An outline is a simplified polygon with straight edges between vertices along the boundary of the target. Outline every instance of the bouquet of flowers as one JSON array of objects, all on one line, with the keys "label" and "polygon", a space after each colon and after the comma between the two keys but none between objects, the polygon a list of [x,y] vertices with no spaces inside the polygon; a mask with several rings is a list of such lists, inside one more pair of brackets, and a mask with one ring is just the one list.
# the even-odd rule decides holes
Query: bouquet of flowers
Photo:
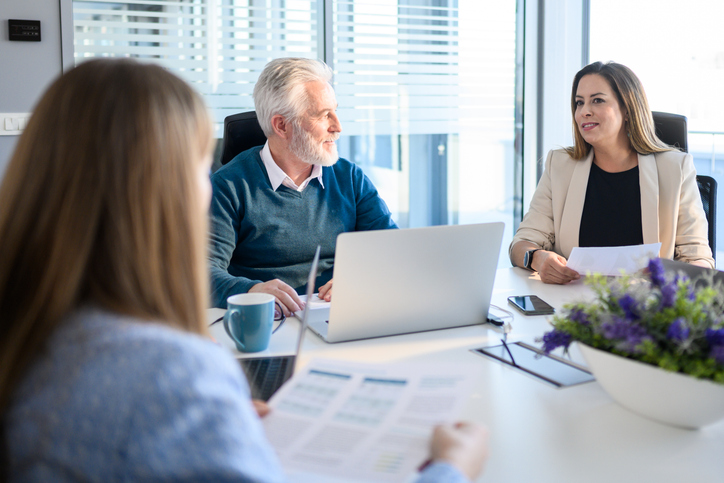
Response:
[{"label": "bouquet of flowers", "polygon": [[678,372],[724,384],[724,286],[711,280],[697,289],[695,282],[682,274],[666,274],[660,259],[650,259],[645,277],[631,275],[610,279],[601,275],[590,276],[586,282],[592,286],[595,296],[594,302],[567,304],[551,321],[554,328],[539,339],[546,353],[560,347],[567,349],[574,340],[598,349],[657,366],[669,371]]}]

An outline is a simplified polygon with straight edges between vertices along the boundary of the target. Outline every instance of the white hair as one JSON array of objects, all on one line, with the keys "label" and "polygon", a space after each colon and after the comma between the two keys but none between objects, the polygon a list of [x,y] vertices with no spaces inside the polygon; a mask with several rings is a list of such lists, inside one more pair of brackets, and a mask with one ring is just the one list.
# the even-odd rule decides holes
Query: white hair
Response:
[{"label": "white hair", "polygon": [[273,60],[265,66],[254,88],[253,97],[258,120],[263,131],[268,139],[273,133],[271,120],[274,115],[282,115],[290,122],[297,120],[307,108],[308,98],[304,87],[307,83],[317,81],[331,83],[333,74],[331,69],[321,60],[288,57]]}]

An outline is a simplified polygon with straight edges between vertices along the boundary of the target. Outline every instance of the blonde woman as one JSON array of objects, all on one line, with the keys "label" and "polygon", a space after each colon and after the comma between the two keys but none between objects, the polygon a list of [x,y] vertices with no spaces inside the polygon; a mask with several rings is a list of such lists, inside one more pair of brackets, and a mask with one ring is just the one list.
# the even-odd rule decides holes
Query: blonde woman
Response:
[{"label": "blonde woman", "polygon": [[510,261],[516,266],[538,271],[543,282],[562,284],[579,278],[579,274],[565,265],[573,247],[638,245],[661,242],[660,256],[713,268],[714,262],[707,238],[708,227],[697,185],[692,156],[669,147],[657,138],[652,117],[643,87],[634,73],[622,64],[596,62],[583,68],[574,78],[571,100],[575,143],[573,147],[551,151],[529,209],[518,229],[509,249]]},{"label": "blonde woman", "polygon": [[[206,260],[207,212],[211,193],[208,175],[212,142],[210,120],[202,100],[188,85],[160,67],[123,60],[104,59],[86,62],[55,81],[39,102],[13,156],[0,189],[0,422],[0,479],[12,481],[239,481],[276,482],[286,480],[249,399],[249,389],[234,358],[210,340],[204,323],[208,289]],[[472,425],[438,427],[432,441],[433,465],[420,476],[423,481],[464,481],[479,474],[485,455],[485,431]]]}]

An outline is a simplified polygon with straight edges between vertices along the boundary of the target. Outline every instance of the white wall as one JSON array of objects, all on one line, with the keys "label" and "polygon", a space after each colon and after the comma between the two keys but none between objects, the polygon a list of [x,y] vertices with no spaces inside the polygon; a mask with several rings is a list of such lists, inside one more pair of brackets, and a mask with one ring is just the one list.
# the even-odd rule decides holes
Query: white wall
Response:
[{"label": "white wall", "polygon": [[544,24],[543,74],[542,125],[542,155],[545,156],[550,149],[573,145],[573,136],[570,101],[572,82],[575,75],[583,66],[583,0],[549,0],[545,2]]},{"label": "white wall", "polygon": [[[2,7],[0,11],[0,113],[20,113],[31,112],[39,97],[51,81],[62,72],[63,60],[61,44],[61,3],[66,10],[66,1],[56,0],[2,0]],[[41,20],[41,42],[8,41],[8,19]],[[0,136],[0,174],[4,172],[19,136]]]}]

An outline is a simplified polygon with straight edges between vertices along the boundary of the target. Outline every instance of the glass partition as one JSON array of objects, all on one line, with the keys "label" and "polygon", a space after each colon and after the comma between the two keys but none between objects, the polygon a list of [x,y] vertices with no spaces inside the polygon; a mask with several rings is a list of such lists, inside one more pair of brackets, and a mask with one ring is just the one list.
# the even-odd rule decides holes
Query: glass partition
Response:
[{"label": "glass partition", "polygon": [[341,156],[360,165],[376,185],[401,227],[504,221],[507,227],[499,260],[507,267],[507,247],[512,237],[515,188],[514,163],[516,44],[516,0],[485,2],[472,0],[162,0],[104,1],[73,0],[75,62],[94,56],[125,56],[162,64],[187,80],[204,96],[214,115],[217,137],[221,137],[224,117],[253,109],[252,88],[263,66],[271,59],[288,56],[324,57],[333,68],[343,130],[339,144]]},{"label": "glass partition", "polygon": [[[692,0],[684,4],[675,0],[641,0],[634,2],[623,0],[590,0],[590,59],[604,61],[613,60],[628,66],[637,74],[644,86],[652,110],[687,115],[689,133],[688,142],[698,174],[713,176],[717,180],[720,193],[724,186],[724,97],[719,93],[724,82],[724,49],[716,34],[721,30],[721,20],[724,16],[724,3],[717,0]],[[724,225],[717,223],[717,248],[724,247]],[[717,261],[719,266],[724,262],[724,253],[717,249]],[[716,210],[721,214],[722,206],[720,202]]]}]

